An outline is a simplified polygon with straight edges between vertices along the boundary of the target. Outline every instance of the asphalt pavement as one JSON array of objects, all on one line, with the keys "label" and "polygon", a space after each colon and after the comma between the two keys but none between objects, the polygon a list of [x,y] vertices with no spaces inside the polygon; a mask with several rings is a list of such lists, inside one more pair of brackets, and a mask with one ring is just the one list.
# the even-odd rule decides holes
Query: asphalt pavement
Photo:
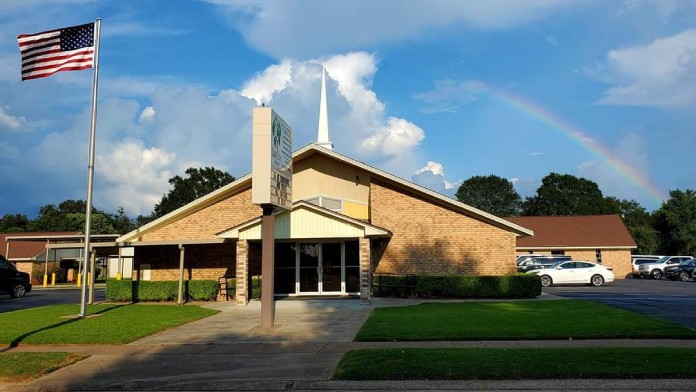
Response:
[{"label": "asphalt pavement", "polygon": [[[41,286],[36,286],[22,298],[12,298],[8,295],[0,295],[0,313],[37,307],[41,306],[63,304],[81,304],[81,289],[73,285],[56,285],[58,286],[44,288]],[[94,302],[100,302],[105,300],[105,288],[104,284],[96,284],[94,291]]]}]

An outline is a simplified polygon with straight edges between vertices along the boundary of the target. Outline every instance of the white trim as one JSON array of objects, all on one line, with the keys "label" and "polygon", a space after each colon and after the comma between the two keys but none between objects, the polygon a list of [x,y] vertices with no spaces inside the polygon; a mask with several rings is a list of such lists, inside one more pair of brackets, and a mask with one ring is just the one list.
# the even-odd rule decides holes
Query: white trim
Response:
[{"label": "white trim", "polygon": [[612,250],[610,249],[625,250],[636,249],[638,246],[531,246],[519,247],[519,246],[515,248],[518,251],[525,250],[595,250],[599,249],[604,250]]}]

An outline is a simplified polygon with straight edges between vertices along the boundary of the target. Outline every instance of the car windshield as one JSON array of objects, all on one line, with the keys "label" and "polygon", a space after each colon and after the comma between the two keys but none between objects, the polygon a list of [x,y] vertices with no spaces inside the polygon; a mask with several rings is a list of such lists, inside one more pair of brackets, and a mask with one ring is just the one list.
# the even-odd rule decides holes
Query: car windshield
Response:
[{"label": "car windshield", "polygon": [[663,256],[657,260],[656,263],[664,263],[671,257],[669,256]]},{"label": "car windshield", "polygon": [[568,261],[569,260],[559,260],[557,261],[556,261],[550,265],[550,268],[554,268],[559,266],[561,264]]}]

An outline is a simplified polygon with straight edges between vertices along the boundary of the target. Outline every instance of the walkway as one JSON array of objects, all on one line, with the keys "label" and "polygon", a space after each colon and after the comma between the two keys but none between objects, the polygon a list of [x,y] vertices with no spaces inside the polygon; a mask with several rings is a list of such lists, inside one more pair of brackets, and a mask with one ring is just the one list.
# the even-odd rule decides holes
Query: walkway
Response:
[{"label": "walkway", "polygon": [[336,366],[344,352],[352,349],[394,347],[678,347],[696,348],[696,340],[617,340],[418,342],[352,342],[353,338],[374,307],[415,304],[420,301],[377,299],[373,306],[362,305],[356,300],[285,300],[276,302],[276,327],[269,331],[259,329],[260,302],[252,302],[248,307],[237,307],[232,303],[213,303],[205,306],[221,310],[219,314],[121,346],[21,346],[11,351],[74,351],[91,353],[90,358],[45,376],[28,384],[0,384],[0,390],[18,391],[99,390],[400,390],[438,390],[525,389],[540,390],[597,389],[600,382],[602,386],[613,385],[620,390],[695,390],[694,380],[648,381],[575,381],[570,380],[524,381],[451,381],[361,382],[329,381]]}]

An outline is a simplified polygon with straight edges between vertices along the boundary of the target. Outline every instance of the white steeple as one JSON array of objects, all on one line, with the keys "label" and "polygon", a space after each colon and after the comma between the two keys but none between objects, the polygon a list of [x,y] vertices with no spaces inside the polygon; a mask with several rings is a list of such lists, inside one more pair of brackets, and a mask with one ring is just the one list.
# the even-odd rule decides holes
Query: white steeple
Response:
[{"label": "white steeple", "polygon": [[326,95],[326,83],[325,79],[326,75],[325,67],[322,67],[322,83],[321,87],[320,108],[318,128],[318,133],[317,144],[332,151],[333,145],[329,138],[328,119],[328,113]]}]

